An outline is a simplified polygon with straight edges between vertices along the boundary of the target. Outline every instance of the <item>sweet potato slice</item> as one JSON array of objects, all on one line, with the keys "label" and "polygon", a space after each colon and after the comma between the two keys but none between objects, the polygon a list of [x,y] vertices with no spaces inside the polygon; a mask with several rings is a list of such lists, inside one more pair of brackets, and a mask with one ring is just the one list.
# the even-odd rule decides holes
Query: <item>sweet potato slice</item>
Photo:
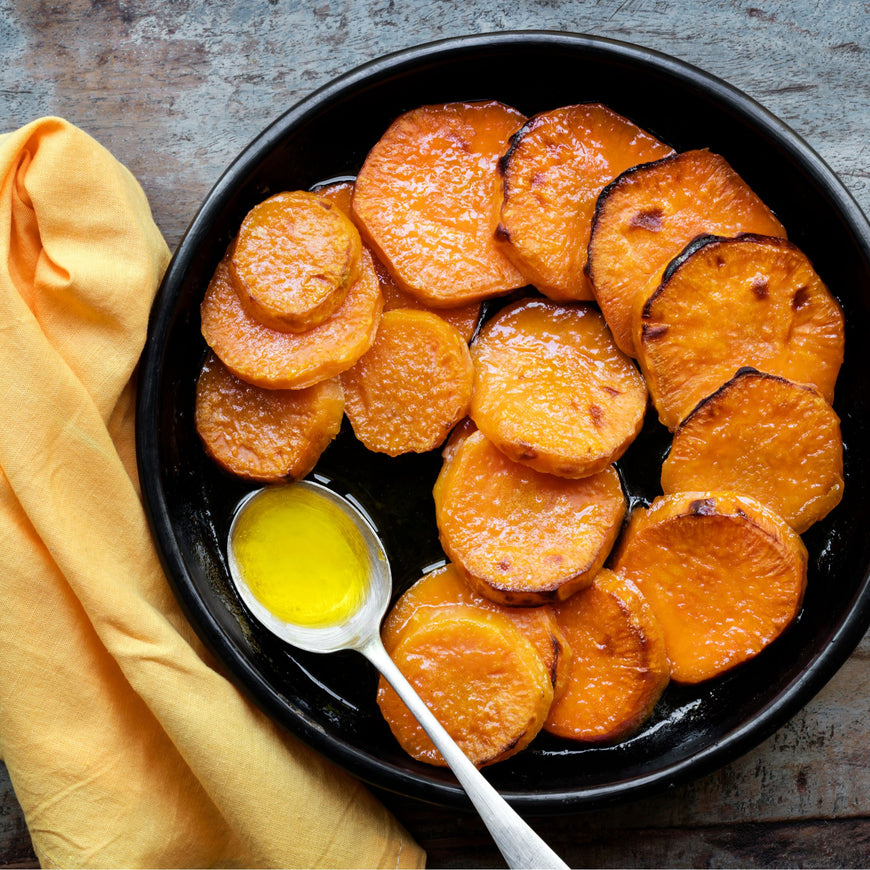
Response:
[{"label": "sweet potato slice", "polygon": [[454,425],[465,416],[470,402],[473,380],[473,368],[467,344],[453,327],[431,312],[398,309],[383,314],[374,343],[369,351],[350,369],[341,375],[346,400],[345,410],[356,436],[369,450],[394,456],[411,452],[425,452],[441,445]]},{"label": "sweet potato slice", "polygon": [[[450,308],[440,308],[434,309],[413,295],[400,288],[380,260],[375,255],[374,262],[384,301],[384,311],[404,308],[433,311],[457,329],[467,342],[473,337],[482,314],[482,304],[477,302]],[[327,185],[317,189],[318,194],[333,203],[353,219],[352,202],[353,182],[344,181]]]},{"label": "sweet potato slice", "polygon": [[359,273],[362,243],[358,230],[346,214],[323,197],[307,191],[286,191],[272,196],[253,207],[242,221],[230,259],[230,274],[242,302],[251,316],[268,327],[278,330],[304,331],[323,321],[333,313],[345,298],[348,288]]},{"label": "sweet potato slice", "polygon": [[632,582],[603,569],[590,586],[555,607],[556,617],[573,650],[566,692],[555,699],[543,729],[558,736],[576,740],[594,742],[613,741],[627,737],[649,717],[670,679],[670,668],[662,630],[649,605]]},{"label": "sweet potato slice", "polygon": [[343,393],[338,379],[330,379],[303,390],[265,390],[238,379],[210,352],[197,381],[195,405],[195,425],[207,453],[227,471],[243,478],[265,482],[301,478],[313,469],[320,456],[339,431],[343,414]]},{"label": "sweet potato slice", "polygon": [[695,236],[706,233],[728,236],[743,232],[774,236],[786,236],[783,227],[768,208],[723,158],[705,149],[684,152],[626,170],[602,191],[596,206],[589,243],[587,271],[597,299],[618,346],[631,357],[636,354],[632,332],[632,320],[636,297]]},{"label": "sweet potato slice", "polygon": [[774,510],[800,534],[838,505],[843,493],[843,449],[839,417],[815,388],[746,368],[710,396],[703,400],[679,426],[662,469],[661,481],[664,494],[705,488],[734,491],[749,495]]},{"label": "sweet potato slice", "polygon": [[526,281],[502,251],[494,238],[500,201],[497,165],[511,136],[526,119],[511,107],[492,102],[434,104],[417,108],[397,118],[369,153],[355,181],[353,207],[357,224],[364,238],[391,273],[399,287],[434,307],[450,307],[502,294],[524,285]]},{"label": "sweet potato slice", "polygon": [[706,491],[668,495],[655,499],[648,509],[636,508],[617,548],[612,567],[615,572],[635,583],[648,601],[663,630],[674,682],[695,683],[717,676],[755,656],[780,635],[798,614],[806,584],[807,552],[799,536],[780,516],[750,497],[731,493]]},{"label": "sweet potato slice", "polygon": [[476,378],[470,414],[476,425],[508,457],[542,472],[576,478],[596,473],[617,460],[640,431],[647,404],[647,393],[642,377],[630,360],[616,348],[602,316],[593,306],[582,304],[566,305],[535,298],[511,303],[486,323],[471,346]]},{"label": "sweet potato slice", "polygon": [[555,698],[565,689],[571,660],[571,652],[564,635],[556,620],[553,608],[547,605],[535,607],[512,607],[496,603],[474,592],[454,565],[449,564],[424,576],[402,594],[390,610],[382,626],[381,635],[385,647],[389,653],[396,647],[403,631],[412,619],[430,617],[434,609],[455,605],[465,605],[500,614],[508,618],[532,644],[543,662],[553,685]]},{"label": "sweet potato slice", "polygon": [[509,605],[532,605],[563,599],[590,583],[607,556],[618,534],[627,505],[619,477],[613,466],[589,477],[575,480],[547,475],[507,459],[479,430],[468,435],[443,466],[434,488],[436,519],[442,546],[452,562],[461,568],[468,581],[481,595]]},{"label": "sweet potato slice", "polygon": [[526,279],[545,295],[558,301],[595,299],[585,269],[592,217],[598,196],[603,188],[625,169],[672,154],[673,150],[624,117],[601,104],[582,104],[563,107],[536,115],[514,135],[509,149],[501,162],[504,195],[497,234],[505,243],[505,251]]},{"label": "sweet potato slice", "polygon": [[206,291],[201,307],[201,331],[207,343],[230,371],[242,380],[267,389],[301,389],[335,376],[352,366],[371,346],[380,318],[383,304],[371,256],[364,250],[359,276],[350,287],[344,301],[330,318],[305,332],[296,333],[273,330],[253,319],[244,308],[232,284],[226,258],[219,264]]},{"label": "sweet potato slice", "polygon": [[844,330],[842,310],[798,247],[784,239],[747,234],[735,238],[703,237],[690,244],[667,268],[657,289],[644,301],[638,300],[635,332],[638,361],[644,373],[651,396],[663,424],[673,429],[695,405],[731,378],[740,367],[749,366],[798,382],[815,385],[829,403],[833,401],[834,386],[844,355]]},{"label": "sweet potato slice", "polygon": [[[533,646],[506,616],[468,606],[459,605],[436,609],[429,619],[419,621],[405,631],[391,653],[393,660],[435,715],[474,764],[480,767],[503,760],[524,749],[540,731],[552,701],[553,689],[549,674]],[[381,677],[377,697],[380,710],[403,749],[418,760],[435,765],[446,766],[442,757],[392,688]]]}]

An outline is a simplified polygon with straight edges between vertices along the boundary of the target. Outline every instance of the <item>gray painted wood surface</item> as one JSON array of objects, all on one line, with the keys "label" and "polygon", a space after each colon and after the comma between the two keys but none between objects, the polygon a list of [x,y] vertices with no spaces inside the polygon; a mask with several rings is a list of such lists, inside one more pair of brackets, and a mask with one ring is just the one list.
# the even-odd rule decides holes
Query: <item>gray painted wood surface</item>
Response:
[{"label": "gray painted wood surface", "polygon": [[[324,0],[311,4],[266,0],[207,2],[200,0],[21,2],[0,0],[0,128],[7,131],[44,114],[60,114],[85,129],[112,151],[141,180],[166,241],[174,248],[203,197],[228,163],[270,121],[303,96],[353,66],[399,48],[454,35],[516,29],[547,29],[590,33],[633,42],[690,61],[745,91],[802,135],[838,173],[866,214],[870,209],[870,4],[853,0],[770,2],[631,0],[520,2],[421,0]],[[641,802],[586,814],[532,821],[573,866],[870,866],[870,638],[866,637],[848,663],[805,709],[762,745],[734,763],[694,783]],[[501,867],[501,861],[476,818],[386,795],[382,796],[429,851],[430,867]],[[0,765],[0,866],[35,863],[26,828],[5,768]]]}]

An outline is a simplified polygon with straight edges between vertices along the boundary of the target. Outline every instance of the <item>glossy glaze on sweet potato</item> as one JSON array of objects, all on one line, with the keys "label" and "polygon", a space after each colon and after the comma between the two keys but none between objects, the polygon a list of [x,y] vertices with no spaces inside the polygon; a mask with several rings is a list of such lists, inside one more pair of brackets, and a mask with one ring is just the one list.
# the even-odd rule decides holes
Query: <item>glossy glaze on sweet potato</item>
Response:
[{"label": "glossy glaze on sweet potato", "polygon": [[606,558],[618,534],[627,507],[617,471],[611,466],[592,476],[574,480],[545,474],[512,461],[489,442],[482,432],[476,430],[463,439],[441,469],[433,491],[440,541],[450,560],[459,567],[477,592],[502,604],[531,605],[560,600],[589,584]]},{"label": "glossy glaze on sweet potato", "polygon": [[799,248],[784,239],[747,234],[735,238],[703,237],[690,244],[669,266],[656,290],[645,300],[639,300],[634,326],[638,359],[654,404],[664,425],[673,429],[697,404],[732,377],[739,368],[749,366],[798,382],[815,385],[829,403],[833,401],[834,387],[844,354],[844,326],[841,308]]},{"label": "glossy glaze on sweet potato", "polygon": [[629,736],[649,717],[670,679],[670,668],[662,630],[649,605],[632,582],[603,569],[591,585],[554,607],[556,618],[573,650],[566,690],[554,700],[544,726],[547,731],[561,737],[588,742],[612,742]]},{"label": "glossy glaze on sweet potato", "polygon": [[370,151],[356,179],[353,198],[354,217],[362,235],[402,289],[435,307],[451,307],[500,295],[526,284],[523,277],[502,251],[494,236],[500,199],[497,164],[512,135],[526,119],[520,113],[500,102],[464,102],[422,106],[397,118]]},{"label": "glossy glaze on sweet potato", "polygon": [[704,400],[679,425],[662,468],[661,482],[664,493],[704,489],[730,490],[751,496],[781,515],[800,534],[838,505],[843,493],[843,448],[839,417],[815,388],[746,368]]},{"label": "glossy glaze on sweet potato", "polygon": [[504,244],[504,250],[530,284],[549,297],[558,301],[595,299],[585,269],[592,217],[598,195],[607,184],[627,168],[669,155],[673,150],[624,117],[601,104],[589,103],[562,107],[536,115],[516,133],[500,165],[503,176],[503,198],[497,235]]},{"label": "glossy glaze on sweet potato", "polygon": [[627,355],[636,355],[632,330],[632,318],[638,294],[652,292],[648,287],[687,243],[700,234],[734,235],[743,232],[785,237],[785,230],[770,210],[722,157],[707,150],[694,150],[684,152],[627,170],[605,188],[597,202],[589,243],[587,271],[597,300],[612,331],[616,343]]},{"label": "glossy glaze on sweet potato", "polygon": [[475,379],[470,415],[477,426],[507,457],[542,472],[574,478],[596,473],[618,459],[639,432],[648,402],[644,382],[632,361],[616,348],[603,318],[594,306],[586,304],[560,304],[537,297],[510,303],[485,324],[472,345]]},{"label": "glossy glaze on sweet potato", "polygon": [[660,496],[648,508],[636,507],[615,551],[612,570],[635,583],[649,604],[663,630],[673,681],[695,683],[710,679],[750,659],[775,640],[798,614],[806,585],[807,551],[799,536],[780,516],[750,497],[732,493],[707,491]]}]

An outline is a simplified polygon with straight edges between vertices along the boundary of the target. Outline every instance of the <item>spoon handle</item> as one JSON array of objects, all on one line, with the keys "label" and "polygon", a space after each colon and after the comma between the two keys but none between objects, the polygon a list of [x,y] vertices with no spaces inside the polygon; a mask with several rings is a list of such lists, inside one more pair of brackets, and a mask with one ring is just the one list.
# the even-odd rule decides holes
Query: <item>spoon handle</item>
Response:
[{"label": "spoon handle", "polygon": [[472,802],[510,868],[550,868],[561,870],[568,867],[514,810],[471,762],[428,708],[386,652],[379,637],[375,636],[357,649],[381,672],[426,732],[452,770]]}]

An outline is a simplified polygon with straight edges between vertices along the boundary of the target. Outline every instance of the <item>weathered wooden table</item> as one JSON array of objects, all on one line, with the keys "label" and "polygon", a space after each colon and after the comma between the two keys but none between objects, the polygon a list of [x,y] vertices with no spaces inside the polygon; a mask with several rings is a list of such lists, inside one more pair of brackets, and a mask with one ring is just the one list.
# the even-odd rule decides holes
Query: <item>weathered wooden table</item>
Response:
[{"label": "weathered wooden table", "polygon": [[[91,133],[133,171],[149,196],[157,222],[172,248],[220,172],[263,126],[316,87],[357,64],[396,49],[447,36],[514,29],[551,29],[603,35],[658,49],[710,71],[751,95],[801,134],[838,173],[867,214],[870,209],[870,4],[853,0],[770,2],[647,0],[532,0],[508,5],[486,0],[325,0],[311,5],[279,0],[154,0],[146,5],[129,0],[0,0],[0,130],[9,130],[44,114],[62,115]],[[866,637],[846,665],[806,708],[759,748],[714,774],[655,798],[593,813],[533,820],[533,824],[573,866],[868,866],[870,855],[870,637]],[[384,799],[429,852],[430,866],[455,867],[503,866],[477,818],[383,794]],[[35,866],[29,836],[5,769],[0,764],[0,866]]]}]

